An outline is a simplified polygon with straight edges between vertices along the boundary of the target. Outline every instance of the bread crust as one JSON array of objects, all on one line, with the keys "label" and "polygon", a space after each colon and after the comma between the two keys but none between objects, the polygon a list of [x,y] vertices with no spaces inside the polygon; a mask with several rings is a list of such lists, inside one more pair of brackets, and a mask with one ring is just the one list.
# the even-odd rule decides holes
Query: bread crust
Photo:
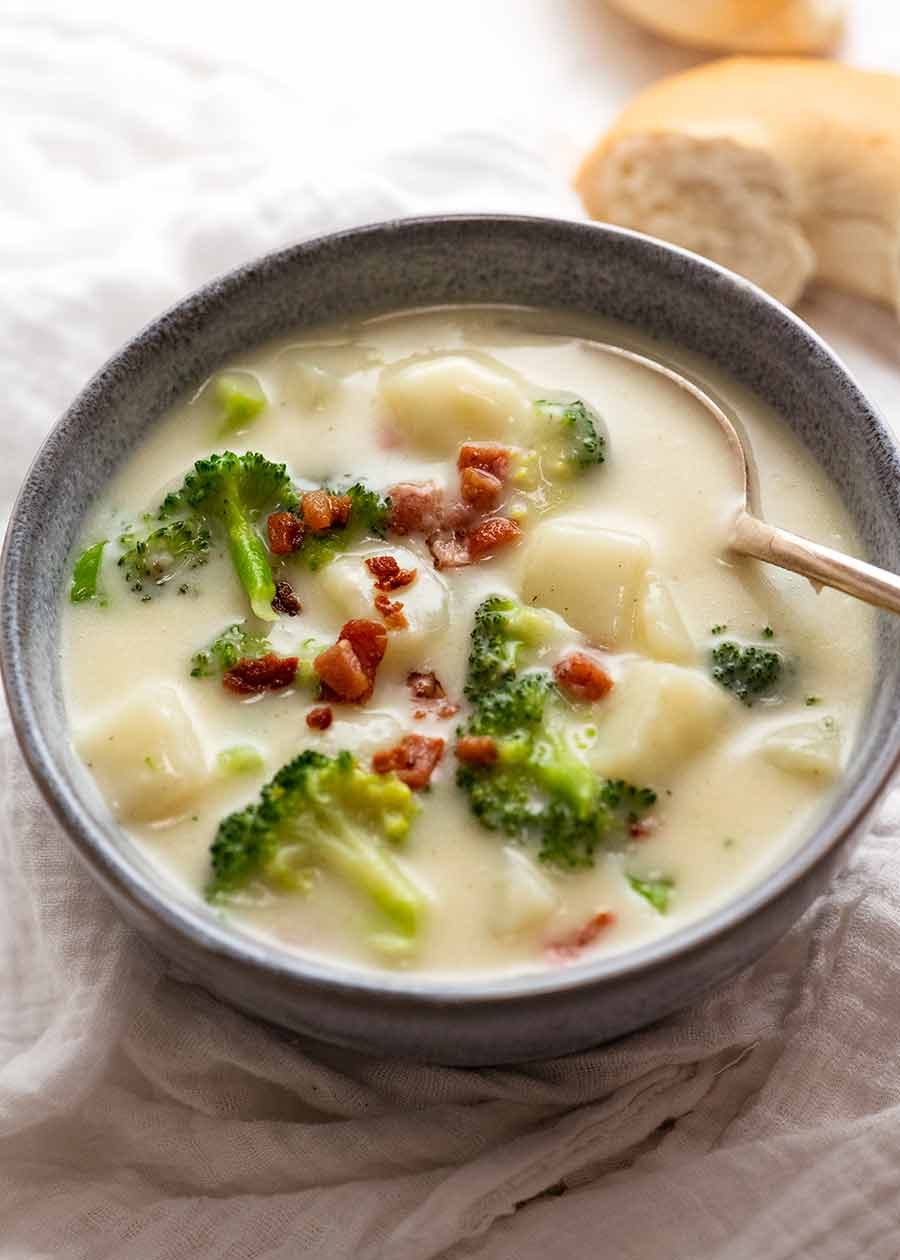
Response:
[{"label": "bread crust", "polygon": [[[730,58],[657,82],[632,101],[582,164],[575,182],[589,215],[657,235],[709,255],[760,282],[785,301],[793,302],[813,275],[857,293],[896,305],[900,304],[900,76],[864,71],[835,62],[788,58]],[[798,235],[782,281],[767,279],[765,252],[784,245],[790,232]],[[734,258],[753,254],[753,223],[759,231],[759,254],[737,265]],[[799,255],[809,253],[808,268]]]},{"label": "bread crust", "polygon": [[679,44],[724,51],[792,54],[829,52],[838,41],[843,31],[845,9],[844,0],[607,0],[613,7],[657,34]]}]

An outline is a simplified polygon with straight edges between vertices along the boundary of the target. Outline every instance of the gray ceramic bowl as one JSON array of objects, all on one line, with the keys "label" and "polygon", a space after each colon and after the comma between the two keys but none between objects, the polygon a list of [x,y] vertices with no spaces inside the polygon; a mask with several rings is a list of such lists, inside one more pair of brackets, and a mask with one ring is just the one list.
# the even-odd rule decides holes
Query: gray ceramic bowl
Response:
[{"label": "gray ceramic bowl", "polygon": [[210,990],[251,1012],[310,1035],[371,1052],[473,1066],[570,1052],[620,1035],[665,1015],[760,956],[824,888],[862,831],[894,769],[900,747],[900,619],[881,617],[878,680],[838,798],[818,830],[765,882],[704,920],[655,944],[551,973],[457,984],[413,975],[363,975],[288,954],[229,929],[163,885],[101,807],[68,743],[60,683],[59,630],[68,559],[85,508],[163,410],[238,350],[278,334],[325,321],[399,308],[461,302],[515,303],[611,316],[708,356],[775,406],[836,482],[874,562],[900,572],[900,470],[895,443],[843,367],[809,329],[753,286],[707,262],[639,235],[608,227],[528,218],[466,217],[392,222],[315,240],[264,258],[206,286],[145,329],[102,369],[58,423],[32,467],[12,516],[3,557],[2,668],[17,736],[38,784],[84,861],[124,914],[147,939]]}]

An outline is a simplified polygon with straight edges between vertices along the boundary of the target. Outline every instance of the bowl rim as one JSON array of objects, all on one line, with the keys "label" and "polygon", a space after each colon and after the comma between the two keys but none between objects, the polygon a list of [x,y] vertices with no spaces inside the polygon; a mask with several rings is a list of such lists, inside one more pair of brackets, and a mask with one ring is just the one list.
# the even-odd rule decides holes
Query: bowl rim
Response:
[{"label": "bowl rim", "polygon": [[20,579],[21,539],[29,531],[27,501],[64,444],[77,441],[81,412],[167,323],[189,321],[213,299],[220,303],[234,297],[248,280],[300,257],[368,237],[402,240],[405,234],[469,224],[509,231],[564,232],[581,237],[586,247],[599,235],[639,244],[651,262],[676,259],[754,304],[762,304],[839,375],[842,392],[873,424],[881,454],[900,481],[900,447],[876,408],[870,403],[841,359],[810,326],[756,285],[708,259],[645,234],[607,224],[540,216],[501,214],[442,214],[391,219],[322,234],[265,254],[216,277],[166,309],[131,336],[88,381],[44,439],[27,472],[11,511],[0,561],[0,590],[4,593],[0,641],[0,667],[15,736],[39,790],[81,858],[115,902],[123,897],[142,916],[149,916],[192,946],[245,968],[345,998],[435,1006],[472,1006],[558,995],[635,978],[702,951],[784,895],[859,828],[886,789],[900,762],[900,722],[812,833],[778,865],[737,896],[698,919],[645,944],[559,969],[494,974],[438,972],[427,973],[376,971],[297,952],[251,934],[238,925],[221,925],[203,906],[168,897],[163,879],[129,859],[127,849],[108,840],[79,794],[68,786],[51,752],[33,704],[27,669],[17,650],[29,598]]}]

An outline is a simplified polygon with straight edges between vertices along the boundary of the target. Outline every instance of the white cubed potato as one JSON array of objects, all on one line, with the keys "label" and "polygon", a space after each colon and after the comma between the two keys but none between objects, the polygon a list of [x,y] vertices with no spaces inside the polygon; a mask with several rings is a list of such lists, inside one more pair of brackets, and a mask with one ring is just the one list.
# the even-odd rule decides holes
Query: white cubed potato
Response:
[{"label": "white cubed potato", "polygon": [[192,798],[208,784],[210,776],[205,752],[195,724],[178,689],[162,683],[145,682],[124,702],[113,706],[77,738],[78,751],[87,764],[117,816],[126,821],[157,822],[177,816],[185,810]]},{"label": "white cubed potato", "polygon": [[631,646],[635,637],[637,614],[651,553],[647,542],[637,535],[602,529],[582,520],[559,518],[538,525],[526,549],[523,563],[522,592],[525,603],[546,606],[560,615],[595,645],[619,649]]},{"label": "white cubed potato", "polygon": [[841,741],[839,727],[833,718],[825,718],[816,722],[801,722],[780,727],[765,737],[762,744],[762,752],[767,760],[781,770],[793,774],[830,780],[839,774],[841,767]]},{"label": "white cubed potato", "polygon": [[534,424],[534,411],[527,386],[515,373],[490,356],[472,352],[455,352],[432,355],[418,355],[391,365],[381,372],[378,386],[379,394],[399,430],[416,446],[435,455],[453,455],[461,443],[470,440],[494,440],[515,444],[526,441]]},{"label": "white cubed potato", "polygon": [[409,585],[387,593],[389,600],[402,602],[407,628],[388,631],[387,661],[414,664],[423,662],[433,644],[446,633],[449,622],[449,603],[447,585],[433,567],[410,549],[389,543],[365,548],[337,558],[317,575],[319,588],[330,599],[342,618],[369,618],[377,620],[379,615],[374,606],[375,580],[365,563],[367,556],[392,555],[402,569],[416,569],[416,577]]},{"label": "white cubed potato", "polygon": [[648,655],[658,660],[683,664],[693,662],[696,658],[696,650],[670,590],[657,574],[648,571],[642,599],[638,612],[638,632],[640,645]]},{"label": "white cubed potato", "polygon": [[555,909],[559,900],[558,893],[547,878],[524,852],[511,846],[506,846],[503,851],[503,872],[495,882],[490,903],[490,926],[494,935],[501,937],[512,936],[534,928],[546,920]]},{"label": "white cubed potato", "polygon": [[301,344],[290,346],[280,352],[276,361],[276,372],[281,394],[285,400],[304,410],[323,410],[334,401],[346,377],[374,366],[379,361],[377,353],[369,347],[352,342],[340,343]]},{"label": "white cubed potato", "polygon": [[699,671],[675,665],[637,660],[627,667],[610,695],[596,705],[598,733],[597,739],[589,754],[592,765],[599,773],[612,777],[623,777],[650,784],[659,776],[665,776],[680,763],[706,746],[715,738],[728,716],[730,703],[724,691]]}]

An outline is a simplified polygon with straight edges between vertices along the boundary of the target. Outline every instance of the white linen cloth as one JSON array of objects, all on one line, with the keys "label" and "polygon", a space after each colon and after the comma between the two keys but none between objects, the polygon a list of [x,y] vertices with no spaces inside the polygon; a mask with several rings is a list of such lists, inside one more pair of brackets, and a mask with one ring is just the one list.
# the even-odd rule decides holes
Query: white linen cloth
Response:
[{"label": "white linen cloth", "polygon": [[[556,1061],[476,1071],[380,1061],[321,1046],[239,1015],[172,972],[125,927],[81,868],[38,798],[9,735],[2,741],[0,840],[0,1257],[132,1260],[280,1257],[374,1260],[581,1257],[777,1260],[790,1258],[896,1260],[900,1250],[900,799],[895,795],[847,872],[763,962],[688,1011],[610,1046]],[[472,132],[399,153],[352,152],[348,130],[341,171],[321,155],[285,160],[286,101],[276,85],[193,54],[163,55],[110,34],[0,18],[0,107],[9,127],[0,197],[2,380],[5,409],[0,431],[0,506],[4,511],[41,436],[86,376],[134,328],[197,283],[249,256],[324,229],[403,213],[450,209],[578,213],[569,192],[541,160],[502,136]],[[826,297],[813,310],[838,329],[847,308],[874,333],[876,357],[869,380],[886,399],[896,378],[896,329],[870,309]]]}]

